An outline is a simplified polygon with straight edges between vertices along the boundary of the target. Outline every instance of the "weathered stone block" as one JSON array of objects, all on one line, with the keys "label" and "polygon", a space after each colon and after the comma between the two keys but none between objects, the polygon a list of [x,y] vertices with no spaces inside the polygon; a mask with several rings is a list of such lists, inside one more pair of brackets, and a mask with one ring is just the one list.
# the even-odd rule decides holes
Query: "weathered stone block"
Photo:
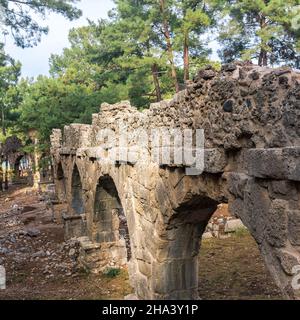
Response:
[{"label": "weathered stone block", "polygon": [[150,290],[149,286],[149,282],[147,277],[138,272],[137,271],[134,275],[134,280],[135,290],[138,297],[142,299],[153,299],[151,290]]},{"label": "weathered stone block", "polygon": [[205,149],[204,152],[204,172],[213,173],[218,173],[223,172],[227,163],[226,155],[225,154],[224,150],[214,149]]},{"label": "weathered stone block", "polygon": [[[228,205],[228,209],[231,213],[233,215],[237,217],[242,217],[245,219],[249,218],[247,219],[249,220],[250,218],[250,216],[246,216],[243,214],[244,208],[244,201],[239,198],[238,198],[231,201],[230,201]],[[249,221],[247,222],[249,223]]]},{"label": "weathered stone block", "polygon": [[241,220],[239,219],[234,219],[232,220],[228,220],[225,225],[224,231],[227,233],[234,232],[239,229],[245,229],[245,227]]},{"label": "weathered stone block", "polygon": [[281,247],[285,246],[287,238],[287,221],[288,223],[286,209],[288,205],[288,201],[276,199],[272,203],[267,216],[266,227],[267,239],[270,244],[275,247]]},{"label": "weathered stone block", "polygon": [[69,216],[64,214],[63,217],[64,224],[65,238],[66,240],[75,237],[79,237],[85,235],[86,231],[86,224],[84,220],[84,215],[69,215]]},{"label": "weathered stone block", "polygon": [[227,176],[228,185],[228,189],[230,193],[234,195],[236,197],[238,197],[242,199],[244,198],[244,190],[248,180],[250,177],[243,173],[229,173]]},{"label": "weathered stone block", "polygon": [[267,218],[269,209],[271,203],[269,198],[267,189],[260,186],[255,179],[249,179],[245,188],[244,197],[244,210],[239,214],[242,220],[250,230],[252,234],[258,243],[262,242],[265,236],[265,231],[267,224]]},{"label": "weathered stone block", "polygon": [[286,172],[287,177],[289,180],[300,181],[300,147],[293,147],[289,148],[284,148],[283,150],[283,154],[284,164]]},{"label": "weathered stone block", "polygon": [[270,189],[269,187],[270,195],[273,198],[287,199],[285,200],[292,199],[297,200],[298,198],[298,192],[295,187],[293,183],[293,182],[286,180],[274,180],[270,182]]},{"label": "weathered stone block", "polygon": [[280,249],[277,255],[280,261],[282,267],[284,271],[287,275],[293,275],[292,268],[293,270],[293,267],[300,264],[300,259],[299,255],[286,249]]},{"label": "weathered stone block", "polygon": [[177,290],[187,290],[194,287],[197,282],[198,276],[198,257],[188,260],[178,260],[166,261],[162,263],[153,263],[152,281],[152,285],[155,292],[161,294],[165,294]]},{"label": "weathered stone block", "polygon": [[249,149],[244,153],[245,166],[249,174],[249,175],[260,178],[285,179],[285,169],[283,160],[282,149]]},{"label": "weathered stone block", "polygon": [[287,211],[288,219],[288,235],[290,242],[294,245],[299,246],[300,244],[300,210],[289,210]]},{"label": "weathered stone block", "polygon": [[138,264],[139,270],[142,274],[148,277],[152,276],[151,275],[151,270],[152,272],[151,265],[151,264],[146,262],[142,260],[138,260]]}]

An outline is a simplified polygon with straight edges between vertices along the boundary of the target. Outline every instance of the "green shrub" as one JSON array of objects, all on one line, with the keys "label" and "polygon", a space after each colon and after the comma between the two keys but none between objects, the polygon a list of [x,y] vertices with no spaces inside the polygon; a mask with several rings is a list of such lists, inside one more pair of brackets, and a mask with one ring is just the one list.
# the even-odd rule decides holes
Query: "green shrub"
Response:
[{"label": "green shrub", "polygon": [[119,268],[107,268],[104,272],[103,271],[104,275],[110,278],[113,278],[119,275],[121,271]]}]

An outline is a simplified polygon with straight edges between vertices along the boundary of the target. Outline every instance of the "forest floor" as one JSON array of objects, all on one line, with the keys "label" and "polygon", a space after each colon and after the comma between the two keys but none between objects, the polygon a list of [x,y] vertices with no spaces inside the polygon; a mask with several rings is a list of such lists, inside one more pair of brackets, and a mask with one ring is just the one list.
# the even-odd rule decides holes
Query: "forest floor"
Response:
[{"label": "forest floor", "polygon": [[202,243],[199,258],[199,296],[204,300],[210,299],[255,300],[274,300],[283,299],[280,291],[274,282],[265,266],[256,243],[248,231],[241,229],[229,238],[223,239],[212,238],[203,240]]},{"label": "forest floor", "polygon": [[53,223],[53,214],[44,201],[42,201],[37,193],[26,187],[13,187],[10,191],[0,195],[0,264],[6,268],[6,290],[0,290],[0,299],[103,299],[121,299],[132,292],[126,270],[121,270],[120,274],[113,278],[103,275],[90,274],[76,269],[76,244],[71,241],[64,241],[62,224]]},{"label": "forest floor", "polygon": [[[72,241],[65,242],[63,238],[63,225],[53,222],[53,213],[36,192],[27,187],[14,186],[8,191],[0,194],[0,264],[6,268],[6,290],[0,290],[0,299],[122,299],[133,291],[129,284],[128,274],[126,270],[121,270],[120,274],[114,277],[102,274],[98,275],[84,272],[76,268],[76,243]],[[203,240],[199,264],[199,293],[202,299],[282,299],[281,295],[264,266],[256,244],[248,232],[244,231],[226,239],[207,239]]]}]

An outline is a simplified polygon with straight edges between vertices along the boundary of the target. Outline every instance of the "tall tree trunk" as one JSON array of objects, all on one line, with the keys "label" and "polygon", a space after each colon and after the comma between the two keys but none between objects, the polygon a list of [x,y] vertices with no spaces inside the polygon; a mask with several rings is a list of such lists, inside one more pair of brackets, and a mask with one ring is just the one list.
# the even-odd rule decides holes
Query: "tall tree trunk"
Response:
[{"label": "tall tree trunk", "polygon": [[[261,42],[261,47],[258,62],[259,66],[267,66],[268,64],[268,55],[267,51],[262,47],[266,45],[268,45],[262,41]],[[267,24],[266,17],[262,14],[260,17],[260,28],[263,29],[267,26]]]},{"label": "tall tree trunk", "polygon": [[39,183],[41,179],[40,174],[39,161],[41,156],[38,150],[38,140],[35,136],[34,141],[34,166],[33,187],[36,189],[40,188],[39,187]]},{"label": "tall tree trunk", "polygon": [[156,93],[157,102],[161,101],[162,99],[160,86],[159,82],[158,73],[158,67],[156,63],[154,63],[151,67],[151,68],[153,79],[154,84]]},{"label": "tall tree trunk", "polygon": [[184,82],[186,83],[187,80],[189,80],[189,47],[188,34],[185,34],[184,39]]},{"label": "tall tree trunk", "polygon": [[169,61],[171,66],[171,74],[174,81],[174,84],[176,92],[179,92],[179,85],[177,77],[177,74],[174,62],[174,55],[171,41],[171,37],[169,28],[169,24],[166,17],[165,6],[165,0],[160,0],[160,8],[163,20],[163,30],[166,41],[167,48]]},{"label": "tall tree trunk", "polygon": [[261,66],[267,66],[268,64],[268,60],[267,51],[262,48],[261,48],[259,56],[258,65]]}]

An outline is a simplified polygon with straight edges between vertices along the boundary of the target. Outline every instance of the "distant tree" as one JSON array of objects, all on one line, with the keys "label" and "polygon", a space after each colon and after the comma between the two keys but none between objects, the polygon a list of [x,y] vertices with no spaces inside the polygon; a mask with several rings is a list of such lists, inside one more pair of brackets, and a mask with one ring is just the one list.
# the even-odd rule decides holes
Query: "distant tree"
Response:
[{"label": "distant tree", "polygon": [[[170,89],[163,86],[163,91],[159,82],[159,76],[161,71],[166,72],[166,60],[157,55],[158,51],[155,47],[154,41],[143,27],[145,22],[139,15],[134,15],[127,19],[123,12],[121,17],[114,16],[112,22],[102,21],[98,21],[98,23],[92,23],[88,26],[72,30],[69,35],[71,47],[64,50],[62,55],[52,55],[50,61],[50,73],[55,77],[62,77],[66,82],[79,83],[89,86],[95,90],[99,91],[103,101],[113,103],[123,99],[130,99],[135,106],[140,107],[145,106],[154,101],[161,101],[163,93]],[[136,6],[133,10],[137,10]]]},{"label": "distant tree", "polygon": [[213,16],[211,8],[206,1],[192,0],[174,0],[173,7],[177,17],[174,29],[175,38],[174,41],[176,51],[183,52],[184,78],[184,82],[188,81],[190,74],[190,57],[195,58],[204,58],[208,57],[209,49],[203,47],[203,41],[201,37],[208,29],[208,27],[212,24]]},{"label": "distant tree", "polygon": [[97,112],[101,100],[97,97],[98,93],[83,85],[65,83],[62,79],[56,79],[39,76],[37,81],[31,84],[27,82],[27,86],[23,85],[23,99],[19,106],[19,110],[20,116],[17,123],[17,129],[22,132],[27,132],[33,129],[37,131],[40,144],[48,144],[52,128],[63,128],[63,126],[74,122],[81,123],[91,123],[91,114]]},{"label": "distant tree", "polygon": [[17,46],[24,48],[36,45],[41,39],[42,34],[48,34],[48,26],[42,26],[34,19],[37,17],[45,18],[47,14],[52,12],[62,15],[68,19],[73,20],[79,18],[81,15],[81,11],[73,6],[79,0],[0,0],[0,14],[1,26],[3,34],[10,34],[12,35]]},{"label": "distant tree", "polygon": [[3,46],[0,45],[0,97],[1,119],[2,135],[6,137],[6,131],[7,121],[12,120],[10,119],[11,111],[15,105],[17,97],[16,85],[20,75],[21,64],[15,61],[10,57],[4,53]]},{"label": "distant tree", "polygon": [[222,47],[220,53],[221,59],[225,62],[241,58],[247,60],[257,60],[259,65],[264,66],[271,64],[290,64],[294,66],[299,65],[299,42],[300,30],[293,30],[292,26],[292,22],[295,17],[300,14],[299,6],[299,0],[231,0],[227,1],[223,0],[210,0],[214,5],[222,14],[223,19],[219,26],[219,41]]},{"label": "distant tree", "polygon": [[3,175],[2,168],[3,160],[5,164],[4,185],[4,189],[7,190],[8,188],[8,171],[9,165],[8,167],[9,161],[8,163],[9,156],[16,152],[21,151],[20,150],[22,146],[22,142],[17,136],[13,135],[8,137],[7,137],[1,145],[0,152],[0,161],[1,165],[0,176],[1,174],[0,181],[0,191],[2,191]]},{"label": "distant tree", "polygon": [[[152,1],[117,0],[116,2],[116,8],[111,14],[113,24],[110,32],[110,38],[114,39],[113,43],[118,46],[119,57],[115,57],[114,61],[118,63],[122,68],[130,70],[128,82],[132,86],[135,82],[135,87],[130,88],[129,93],[133,101],[135,95],[143,95],[144,104],[148,104],[155,98],[156,102],[162,100],[163,95],[166,91],[162,89],[163,84],[161,83],[162,75],[167,72],[168,66],[168,57],[165,55],[166,51],[163,45],[163,41],[160,34],[155,29],[155,25],[153,17],[158,17],[154,12],[154,7]],[[136,81],[139,77],[140,81]]]}]

